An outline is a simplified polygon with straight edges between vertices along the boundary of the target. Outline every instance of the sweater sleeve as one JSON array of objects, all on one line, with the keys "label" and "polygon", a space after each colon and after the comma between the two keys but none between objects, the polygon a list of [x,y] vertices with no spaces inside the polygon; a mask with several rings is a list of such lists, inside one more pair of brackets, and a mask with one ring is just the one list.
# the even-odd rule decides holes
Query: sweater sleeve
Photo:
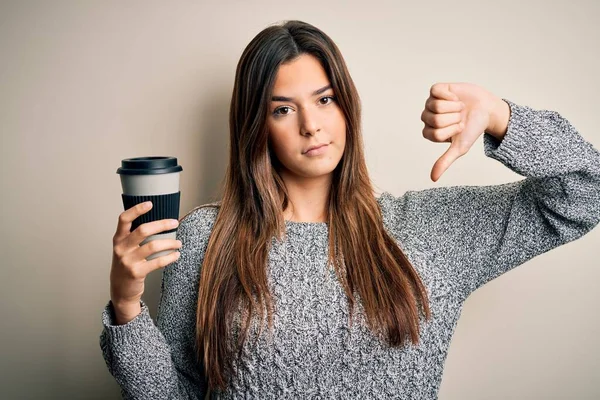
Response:
[{"label": "sweater sleeve", "polygon": [[199,268],[204,253],[206,241],[197,231],[198,226],[202,221],[203,210],[192,214],[181,221],[175,237],[183,242],[179,259],[165,267],[162,276],[161,291],[156,325],[152,319],[143,300],[141,313],[127,324],[115,325],[114,310],[110,301],[106,306],[102,314],[103,330],[100,336],[100,346],[108,369],[120,386],[123,399],[204,399],[206,386],[202,364],[196,361],[194,340]]},{"label": "sweater sleeve", "polygon": [[392,206],[397,212],[393,219],[398,228],[401,224],[415,244],[436,260],[436,266],[465,298],[473,291],[493,279],[536,256],[581,237],[595,227],[600,220],[600,153],[576,131],[570,122],[555,111],[537,110],[503,99],[511,109],[506,136],[500,141],[488,133],[484,133],[484,154],[498,161],[525,178],[514,182],[499,185],[442,187],[407,192],[401,197],[394,197]]}]

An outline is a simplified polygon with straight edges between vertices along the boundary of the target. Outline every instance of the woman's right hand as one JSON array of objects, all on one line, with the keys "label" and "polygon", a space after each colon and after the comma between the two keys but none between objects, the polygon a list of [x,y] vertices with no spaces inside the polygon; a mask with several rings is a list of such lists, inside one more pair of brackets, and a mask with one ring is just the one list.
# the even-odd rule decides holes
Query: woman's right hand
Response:
[{"label": "woman's right hand", "polygon": [[182,248],[181,241],[173,239],[156,239],[139,246],[147,237],[174,228],[178,226],[178,220],[172,219],[164,219],[142,224],[130,233],[132,222],[138,217],[149,211],[152,207],[151,201],[138,204],[126,210],[119,215],[117,229],[113,239],[113,253],[110,277],[110,295],[115,313],[117,325],[125,324],[135,318],[141,311],[140,302],[144,289],[144,282],[147,275],[156,269],[165,267],[178,259],[180,254],[178,251],[146,261],[146,258],[159,251]]}]

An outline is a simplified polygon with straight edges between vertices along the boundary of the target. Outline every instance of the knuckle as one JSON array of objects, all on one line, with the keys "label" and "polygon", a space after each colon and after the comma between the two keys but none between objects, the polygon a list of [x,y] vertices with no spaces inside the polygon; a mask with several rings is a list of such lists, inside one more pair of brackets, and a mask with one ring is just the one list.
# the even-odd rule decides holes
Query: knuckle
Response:
[{"label": "knuckle", "polygon": [[438,83],[433,84],[430,88],[430,94],[433,95],[438,85]]},{"label": "knuckle", "polygon": [[143,277],[139,270],[136,268],[132,268],[129,268],[127,272],[128,272],[128,276],[133,279],[136,280],[142,279]]},{"label": "knuckle", "polygon": [[155,252],[159,251],[161,247],[157,240],[155,240],[148,242],[146,245],[149,251],[154,252]]},{"label": "knuckle", "polygon": [[434,130],[432,134],[434,139],[434,140],[439,141],[444,141],[445,137],[443,131],[439,130]]},{"label": "knuckle", "polygon": [[140,235],[144,237],[150,236],[151,232],[149,226],[145,223],[146,224],[142,224],[137,228]]},{"label": "knuckle", "polygon": [[125,272],[126,276],[132,279],[139,279],[144,277],[141,274],[140,269],[135,267],[135,265],[132,265],[129,264],[125,265]]},{"label": "knuckle", "polygon": [[130,257],[124,256],[120,261],[122,268],[126,274],[127,275],[129,275],[129,273],[132,268],[132,263],[130,259]]},{"label": "knuckle", "polygon": [[171,222],[176,220],[179,221],[176,219],[164,219],[166,220],[162,220],[162,224],[161,228],[167,230],[173,228],[173,227],[171,224]]},{"label": "knuckle", "polygon": [[433,113],[427,110],[426,112],[425,110],[422,116],[422,123],[423,121],[426,125],[431,126],[433,125],[433,120],[435,116]]},{"label": "knuckle", "polygon": [[153,260],[154,262],[155,263],[151,264],[151,269],[154,270],[159,268],[163,268],[171,263],[172,262],[168,259],[170,255],[166,256],[162,256]]},{"label": "knuckle", "polygon": [[112,247],[114,248],[113,249],[114,253],[118,258],[122,258],[124,255],[124,248],[123,250],[122,246],[116,245]]},{"label": "knuckle", "polygon": [[169,256],[167,260],[165,260],[163,267],[170,264],[174,262],[180,258],[181,254],[179,251],[173,251]]}]

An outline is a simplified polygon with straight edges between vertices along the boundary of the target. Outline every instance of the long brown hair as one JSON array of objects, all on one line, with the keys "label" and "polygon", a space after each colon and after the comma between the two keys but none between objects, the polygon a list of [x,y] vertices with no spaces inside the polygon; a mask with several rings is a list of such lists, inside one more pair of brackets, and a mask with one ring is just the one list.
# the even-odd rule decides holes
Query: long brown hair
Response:
[{"label": "long brown hair", "polygon": [[[280,239],[285,231],[283,212],[289,203],[286,188],[278,172],[278,162],[270,148],[266,122],[269,102],[279,66],[292,61],[302,54],[309,54],[317,58],[326,72],[346,120],[346,146],[342,158],[334,171],[328,202],[329,260],[346,292],[350,309],[350,324],[357,293],[365,311],[369,328],[388,341],[391,346],[401,346],[408,338],[417,345],[419,336],[418,303],[424,310],[426,318],[430,318],[427,293],[418,275],[401,249],[384,228],[380,209],[369,177],[363,152],[360,99],[338,47],[324,32],[305,22],[294,20],[268,27],[255,36],[245,49],[237,66],[230,108],[230,134],[229,163],[223,183],[223,194],[203,261],[198,294],[196,344],[199,359],[203,362],[210,390],[224,389],[233,370],[234,356],[239,357],[254,313],[260,315],[261,332],[266,308],[269,328],[272,329],[273,305],[267,283],[266,264],[273,235]],[[232,344],[232,322],[239,305],[245,310],[243,334],[238,337],[237,346]]]}]

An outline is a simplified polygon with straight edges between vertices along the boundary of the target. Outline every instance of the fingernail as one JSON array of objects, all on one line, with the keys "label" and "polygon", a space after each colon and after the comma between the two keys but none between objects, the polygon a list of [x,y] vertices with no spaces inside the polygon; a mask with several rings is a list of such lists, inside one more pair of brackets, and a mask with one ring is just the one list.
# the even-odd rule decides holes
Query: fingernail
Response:
[{"label": "fingernail", "polygon": [[171,226],[177,226],[178,224],[178,220],[171,220],[170,223]]},{"label": "fingernail", "polygon": [[151,207],[151,203],[149,200],[148,202],[144,202],[143,207],[145,209],[147,209]]}]

